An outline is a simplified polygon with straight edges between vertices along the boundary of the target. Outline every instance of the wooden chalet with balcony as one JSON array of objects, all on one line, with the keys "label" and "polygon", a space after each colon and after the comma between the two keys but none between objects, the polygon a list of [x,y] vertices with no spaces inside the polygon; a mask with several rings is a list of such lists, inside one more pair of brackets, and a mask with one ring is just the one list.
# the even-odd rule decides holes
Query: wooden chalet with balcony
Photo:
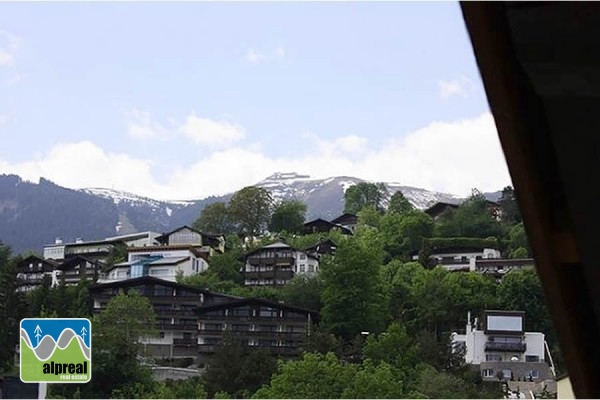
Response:
[{"label": "wooden chalet with balcony", "polygon": [[144,339],[143,343],[147,353],[157,357],[169,358],[186,357],[195,357],[198,352],[198,318],[195,310],[204,305],[212,305],[239,299],[238,297],[230,296],[213,292],[195,287],[164,280],[149,276],[90,286],[90,292],[94,305],[94,313],[98,313],[105,309],[111,299],[121,293],[125,294],[135,291],[148,298],[154,309],[156,318],[158,337]]},{"label": "wooden chalet with balcony", "polygon": [[312,324],[319,318],[315,311],[291,306],[278,302],[254,298],[246,298],[223,302],[218,304],[201,306],[197,309],[199,332],[198,330],[199,351],[201,359],[206,359],[213,354],[217,346],[226,334],[232,338],[251,348],[268,350],[273,355],[285,357],[296,357],[300,355],[302,346],[306,343]]}]

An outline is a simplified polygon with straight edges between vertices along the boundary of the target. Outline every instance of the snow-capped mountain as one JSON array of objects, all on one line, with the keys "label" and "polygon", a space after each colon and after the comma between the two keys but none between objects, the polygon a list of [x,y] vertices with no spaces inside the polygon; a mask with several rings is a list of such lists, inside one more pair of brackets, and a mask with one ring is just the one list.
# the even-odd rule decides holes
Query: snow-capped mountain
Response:
[{"label": "snow-capped mountain", "polygon": [[[319,217],[328,218],[334,218],[342,212],[344,205],[344,192],[350,187],[366,180],[358,178],[342,176],[323,179],[312,179],[308,176],[295,173],[276,173],[255,185],[268,189],[275,201],[294,198],[306,203],[308,207],[307,217],[310,219]],[[461,198],[451,194],[435,192],[394,183],[385,183],[390,196],[400,190],[411,203],[418,209],[425,209],[439,201],[454,203],[459,203]]]},{"label": "snow-capped mountain", "polygon": [[[144,231],[166,232],[186,224],[190,225],[196,220],[206,205],[219,201],[228,202],[233,193],[218,197],[214,196],[199,200],[181,201],[167,201],[157,200],[122,191],[100,188],[90,188],[75,190],[61,187],[45,179],[40,179],[39,183],[28,182],[15,175],[0,175],[0,240],[11,246],[14,253],[30,250],[40,252],[45,244],[49,244],[59,237],[66,243],[76,239],[95,240],[116,235]],[[255,184],[268,190],[276,201],[295,198],[307,204],[307,220],[318,218],[332,219],[341,214],[344,206],[344,191],[363,180],[358,178],[343,176],[324,179],[314,179],[309,176],[295,173],[276,173]],[[406,186],[396,183],[386,183],[390,195],[400,190],[411,203],[421,210],[439,201],[459,203],[462,199],[455,195]],[[487,197],[493,200],[497,199],[497,192]]]}]

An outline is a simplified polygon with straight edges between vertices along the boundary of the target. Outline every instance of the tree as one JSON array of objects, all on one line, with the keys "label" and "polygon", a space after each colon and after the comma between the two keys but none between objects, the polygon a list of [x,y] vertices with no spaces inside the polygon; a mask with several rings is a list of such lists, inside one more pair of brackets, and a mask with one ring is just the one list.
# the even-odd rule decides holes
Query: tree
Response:
[{"label": "tree", "polygon": [[238,226],[240,233],[249,236],[256,236],[263,232],[270,220],[273,206],[273,201],[268,191],[263,188],[250,186],[242,189],[234,194],[229,203],[229,212],[233,220]]},{"label": "tree", "polygon": [[411,212],[415,210],[415,208],[406,198],[400,190],[398,190],[391,196],[389,204],[387,211],[388,213],[392,213],[403,214]]},{"label": "tree", "polygon": [[388,364],[400,370],[408,370],[413,369],[418,360],[418,349],[414,341],[408,334],[405,328],[401,325],[397,323],[392,323],[385,332],[378,335],[369,335],[364,348],[364,358],[370,360],[376,365],[383,363]]},{"label": "tree", "polygon": [[409,258],[411,252],[416,251],[422,248],[423,238],[428,238],[433,235],[434,225],[432,218],[424,212],[414,210],[403,213],[388,213],[381,217],[380,225],[380,229],[384,244],[384,248],[391,257],[400,257],[405,259]]},{"label": "tree", "polygon": [[348,340],[353,338],[362,331],[379,332],[385,325],[387,305],[379,271],[381,261],[381,255],[377,248],[375,233],[369,230],[363,233],[357,229],[357,235],[345,242],[338,245],[335,258],[323,263],[321,274],[323,280],[322,301],[323,305],[321,313],[323,327],[329,331]]},{"label": "tree", "polygon": [[123,391],[121,396],[129,397],[133,388],[128,386],[133,382],[137,383],[136,394],[142,388],[152,386],[152,377],[150,371],[139,364],[137,358],[142,350],[140,339],[156,335],[154,309],[147,298],[132,290],[127,294],[119,294],[110,300],[105,310],[93,319],[92,333],[94,344],[92,354],[94,360],[92,374],[95,378],[88,384],[84,385],[84,395],[95,398],[109,398],[114,390]]},{"label": "tree", "polygon": [[242,367],[244,351],[243,345],[231,335],[231,332],[227,330],[224,334],[208,364],[207,369],[203,377],[203,381],[210,397],[211,397],[217,392],[224,392],[233,395],[241,389],[239,384],[236,379],[240,374]]},{"label": "tree", "polygon": [[305,219],[307,208],[306,204],[297,200],[285,200],[276,206],[271,217],[271,220],[269,224],[269,230],[272,232],[278,232],[285,231],[291,233],[298,233],[302,230]]},{"label": "tree", "polygon": [[498,237],[502,235],[502,227],[490,211],[489,204],[483,194],[476,189],[473,189],[472,194],[455,210],[447,215],[436,227],[436,235],[442,237],[470,237],[477,238]]},{"label": "tree", "polygon": [[19,342],[19,326],[20,320],[26,316],[26,307],[22,293],[17,292],[17,264],[21,258],[17,257],[11,260],[10,256],[11,252],[9,247],[0,242],[0,339],[0,372],[10,369],[13,365],[15,347]]},{"label": "tree", "polygon": [[216,202],[208,205],[203,209],[199,217],[192,225],[193,228],[204,232],[223,234],[229,234],[235,232],[235,225],[230,214],[227,204],[223,202]]},{"label": "tree", "polygon": [[407,397],[404,391],[403,381],[399,379],[398,372],[391,366],[384,362],[375,365],[366,359],[362,367],[356,374],[354,378],[344,391],[341,398],[368,399],[398,399]]},{"label": "tree", "polygon": [[253,398],[281,399],[286,398],[291,399],[295,398],[332,399],[341,398],[344,391],[354,379],[358,370],[358,366],[351,364],[342,364],[338,358],[332,353],[324,355],[316,353],[305,353],[302,359],[288,362],[279,361],[278,370],[268,385],[263,387],[256,392]]},{"label": "tree", "polygon": [[322,287],[322,280],[320,275],[311,276],[303,275],[295,275],[281,290],[282,296],[286,304],[317,311],[321,309],[321,302],[320,298]]},{"label": "tree", "polygon": [[501,211],[501,221],[507,224],[511,224],[518,223],[522,221],[519,205],[515,195],[514,190],[511,186],[506,186],[502,191],[501,197],[498,201]]},{"label": "tree", "polygon": [[388,190],[384,183],[377,183],[362,182],[350,187],[346,190],[344,195],[345,203],[344,212],[347,213],[356,214],[367,206],[371,206],[380,212],[384,211],[383,204],[388,195]]},{"label": "tree", "polygon": [[372,227],[379,228],[381,219],[382,217],[380,212],[374,206],[370,205],[365,205],[361,210],[357,212],[357,221],[359,225],[363,225]]}]

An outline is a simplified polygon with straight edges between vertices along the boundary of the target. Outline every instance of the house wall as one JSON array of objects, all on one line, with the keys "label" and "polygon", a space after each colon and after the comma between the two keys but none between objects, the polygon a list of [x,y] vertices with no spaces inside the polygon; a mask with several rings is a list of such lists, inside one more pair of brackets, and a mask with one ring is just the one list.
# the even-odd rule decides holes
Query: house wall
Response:
[{"label": "house wall", "polygon": [[184,228],[179,231],[175,232],[169,236],[168,241],[168,245],[179,245],[183,244],[198,245],[203,245],[202,240],[202,236],[198,233],[188,229]]},{"label": "house wall", "polygon": [[557,385],[557,399],[574,399],[576,398],[574,394],[570,379],[568,376],[558,380]]},{"label": "house wall", "polygon": [[63,260],[65,256],[65,247],[64,243],[59,245],[55,245],[45,246],[43,251],[43,255],[44,259]]}]

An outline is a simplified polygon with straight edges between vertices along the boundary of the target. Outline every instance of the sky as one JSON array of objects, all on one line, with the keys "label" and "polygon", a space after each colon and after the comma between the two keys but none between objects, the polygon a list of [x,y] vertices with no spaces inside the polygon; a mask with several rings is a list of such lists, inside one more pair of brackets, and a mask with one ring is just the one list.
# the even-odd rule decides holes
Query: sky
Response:
[{"label": "sky", "polygon": [[101,187],[121,190],[161,200],[187,200],[228,193],[256,183],[276,172],[295,172],[321,178],[344,175],[375,181],[394,182],[459,195],[468,195],[473,188],[492,192],[510,184],[510,179],[458,2],[195,2],[1,2],[0,15],[0,174],[16,174],[35,183],[42,177],[69,188]]}]

